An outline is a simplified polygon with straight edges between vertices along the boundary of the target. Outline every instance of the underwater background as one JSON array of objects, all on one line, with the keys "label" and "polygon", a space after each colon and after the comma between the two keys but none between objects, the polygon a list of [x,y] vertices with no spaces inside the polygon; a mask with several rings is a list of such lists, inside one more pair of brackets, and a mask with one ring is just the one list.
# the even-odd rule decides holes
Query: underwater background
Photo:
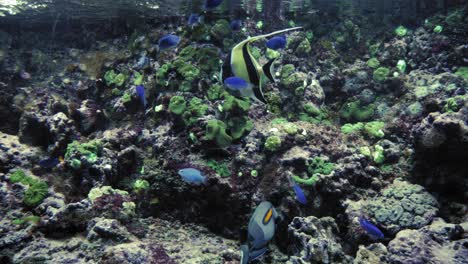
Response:
[{"label": "underwater background", "polygon": [[152,263],[156,264],[337,263],[373,264],[378,263],[468,263],[468,0],[293,0],[285,1],[251,0],[94,1],[88,0],[0,0],[0,263]]}]

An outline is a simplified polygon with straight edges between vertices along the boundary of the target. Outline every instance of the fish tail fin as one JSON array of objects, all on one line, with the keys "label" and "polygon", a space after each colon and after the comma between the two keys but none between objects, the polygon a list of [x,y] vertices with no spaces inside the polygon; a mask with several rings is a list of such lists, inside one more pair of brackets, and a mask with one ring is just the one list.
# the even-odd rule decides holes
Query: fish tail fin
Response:
[{"label": "fish tail fin", "polygon": [[256,101],[263,104],[267,104],[267,103],[266,99],[265,99],[262,91],[260,86],[256,86],[252,85],[253,95],[251,98],[252,98]]},{"label": "fish tail fin", "polygon": [[263,71],[266,76],[271,82],[275,83],[276,81],[273,74],[274,74],[274,63],[276,59],[277,58],[274,58],[267,62],[263,67]]}]

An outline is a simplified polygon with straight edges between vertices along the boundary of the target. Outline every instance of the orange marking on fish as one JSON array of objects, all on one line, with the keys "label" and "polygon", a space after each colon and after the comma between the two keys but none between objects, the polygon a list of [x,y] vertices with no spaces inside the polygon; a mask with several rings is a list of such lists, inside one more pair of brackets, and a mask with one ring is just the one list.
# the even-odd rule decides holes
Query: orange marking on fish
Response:
[{"label": "orange marking on fish", "polygon": [[268,224],[269,220],[270,221],[273,214],[273,208],[270,208],[265,215],[263,220],[263,224],[266,224],[264,225]]}]

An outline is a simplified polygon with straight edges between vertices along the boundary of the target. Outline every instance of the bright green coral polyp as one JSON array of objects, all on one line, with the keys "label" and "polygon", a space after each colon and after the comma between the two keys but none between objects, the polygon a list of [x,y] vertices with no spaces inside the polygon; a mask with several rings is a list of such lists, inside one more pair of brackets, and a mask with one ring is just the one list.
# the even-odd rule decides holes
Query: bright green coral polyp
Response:
[{"label": "bright green coral polyp", "polygon": [[281,138],[278,136],[271,136],[267,138],[264,145],[266,150],[273,152],[278,150],[280,148],[281,144]]}]

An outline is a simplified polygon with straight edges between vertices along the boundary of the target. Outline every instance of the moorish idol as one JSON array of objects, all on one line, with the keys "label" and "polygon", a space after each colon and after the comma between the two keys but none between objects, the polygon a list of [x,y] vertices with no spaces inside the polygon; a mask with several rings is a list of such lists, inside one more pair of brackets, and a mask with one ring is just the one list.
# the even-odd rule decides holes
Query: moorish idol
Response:
[{"label": "moorish idol", "polygon": [[235,76],[243,79],[252,85],[252,89],[251,98],[262,103],[267,103],[263,95],[262,86],[262,81],[263,77],[267,77],[270,81],[275,82],[272,72],[272,67],[275,59],[271,60],[262,67],[256,59],[252,56],[249,44],[257,40],[264,39],[279,34],[300,29],[303,27],[296,27],[273,32],[268,34],[251,37],[239,43],[231,50],[231,54],[227,57],[227,61],[223,64],[222,73],[222,79],[223,81],[229,77]]}]

